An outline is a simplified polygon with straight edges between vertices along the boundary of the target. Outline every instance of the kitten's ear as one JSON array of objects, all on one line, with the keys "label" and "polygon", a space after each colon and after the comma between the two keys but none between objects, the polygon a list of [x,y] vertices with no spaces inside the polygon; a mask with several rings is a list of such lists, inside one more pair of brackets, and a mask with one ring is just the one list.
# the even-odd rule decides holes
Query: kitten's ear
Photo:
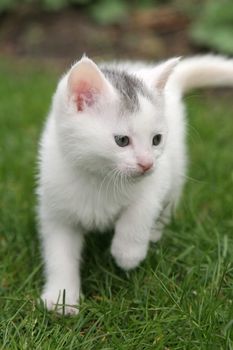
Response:
[{"label": "kitten's ear", "polygon": [[87,57],[83,57],[71,70],[68,77],[68,87],[70,96],[74,99],[78,111],[83,111],[87,106],[89,107],[95,104],[100,96],[108,91],[110,87],[110,85],[107,81],[102,73],[94,62]]},{"label": "kitten's ear", "polygon": [[174,69],[180,61],[181,57],[177,57],[179,58],[174,58],[170,59],[164,63],[155,68],[156,78],[156,87],[158,91],[162,92],[164,89],[168,81],[170,76]]}]

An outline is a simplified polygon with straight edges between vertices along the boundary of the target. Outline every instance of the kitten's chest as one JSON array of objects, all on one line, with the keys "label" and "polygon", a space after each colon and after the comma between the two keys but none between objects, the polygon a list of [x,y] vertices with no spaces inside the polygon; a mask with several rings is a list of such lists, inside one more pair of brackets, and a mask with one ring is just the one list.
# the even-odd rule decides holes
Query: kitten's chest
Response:
[{"label": "kitten's chest", "polygon": [[72,212],[75,218],[75,221],[78,221],[85,229],[90,230],[98,229],[98,230],[102,231],[113,227],[119,215],[123,208],[123,204],[124,204],[122,196],[119,192],[117,193],[114,187],[110,185],[104,185],[97,181],[92,181],[81,181],[76,184],[75,188],[71,189],[72,193]]}]

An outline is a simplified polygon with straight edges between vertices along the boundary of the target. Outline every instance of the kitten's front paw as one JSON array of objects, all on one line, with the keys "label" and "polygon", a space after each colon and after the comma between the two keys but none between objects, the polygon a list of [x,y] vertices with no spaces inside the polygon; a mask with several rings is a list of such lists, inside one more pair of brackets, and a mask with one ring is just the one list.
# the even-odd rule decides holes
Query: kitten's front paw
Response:
[{"label": "kitten's front paw", "polygon": [[132,244],[119,244],[119,242],[113,240],[113,242],[111,248],[111,253],[115,260],[118,266],[125,270],[129,270],[135,268],[145,259],[147,252],[147,245],[143,245],[135,244],[132,247]]},{"label": "kitten's front paw", "polygon": [[67,292],[67,291],[63,289],[64,290],[55,289],[57,290],[50,290],[48,289],[44,291],[44,292],[41,296],[41,298],[45,307],[50,311],[55,311],[60,314],[69,315],[74,315],[78,314],[79,310],[77,306],[78,304],[78,293],[72,292],[74,293]]},{"label": "kitten's front paw", "polygon": [[162,233],[163,228],[157,227],[156,227],[152,229],[150,233],[150,241],[154,243],[157,242],[161,239],[162,235],[163,231]]}]

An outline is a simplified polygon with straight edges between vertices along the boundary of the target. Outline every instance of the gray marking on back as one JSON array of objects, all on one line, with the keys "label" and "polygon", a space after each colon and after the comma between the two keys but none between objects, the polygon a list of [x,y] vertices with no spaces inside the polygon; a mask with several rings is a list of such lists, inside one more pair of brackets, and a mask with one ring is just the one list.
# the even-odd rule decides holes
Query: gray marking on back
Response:
[{"label": "gray marking on back", "polygon": [[139,100],[138,96],[139,94],[146,98],[151,102],[154,103],[154,99],[152,95],[143,82],[138,78],[133,75],[130,75],[124,71],[110,68],[102,68],[101,70],[105,76],[112,84],[120,94],[121,100],[121,105],[120,109],[123,115],[125,110],[131,113],[136,112],[140,109]]}]

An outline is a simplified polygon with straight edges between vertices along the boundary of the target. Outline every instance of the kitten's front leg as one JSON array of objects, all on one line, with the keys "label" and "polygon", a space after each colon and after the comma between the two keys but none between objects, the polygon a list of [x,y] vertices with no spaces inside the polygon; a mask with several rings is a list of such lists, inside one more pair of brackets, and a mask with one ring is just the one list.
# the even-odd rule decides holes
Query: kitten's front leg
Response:
[{"label": "kitten's front leg", "polygon": [[165,206],[154,224],[151,230],[150,237],[150,241],[154,243],[160,240],[164,227],[168,224],[169,224],[172,214],[172,208],[173,210],[172,203],[170,202]]},{"label": "kitten's front leg", "polygon": [[72,314],[77,314],[78,312],[77,304],[79,300],[80,286],[80,274],[79,269],[83,237],[81,232],[76,232],[70,227],[57,223],[45,220],[47,221],[42,223],[42,232],[41,230],[43,252],[45,263],[45,273],[46,281],[43,292],[41,297],[48,310],[55,310],[59,313]]},{"label": "kitten's front leg", "polygon": [[125,270],[133,269],[145,258],[147,253],[150,237],[150,232],[153,222],[154,216],[155,218],[157,212],[156,208],[147,203],[141,203],[139,202],[129,207],[122,215],[116,223],[115,232],[112,243],[111,248],[111,253],[115,259],[118,266]]}]

